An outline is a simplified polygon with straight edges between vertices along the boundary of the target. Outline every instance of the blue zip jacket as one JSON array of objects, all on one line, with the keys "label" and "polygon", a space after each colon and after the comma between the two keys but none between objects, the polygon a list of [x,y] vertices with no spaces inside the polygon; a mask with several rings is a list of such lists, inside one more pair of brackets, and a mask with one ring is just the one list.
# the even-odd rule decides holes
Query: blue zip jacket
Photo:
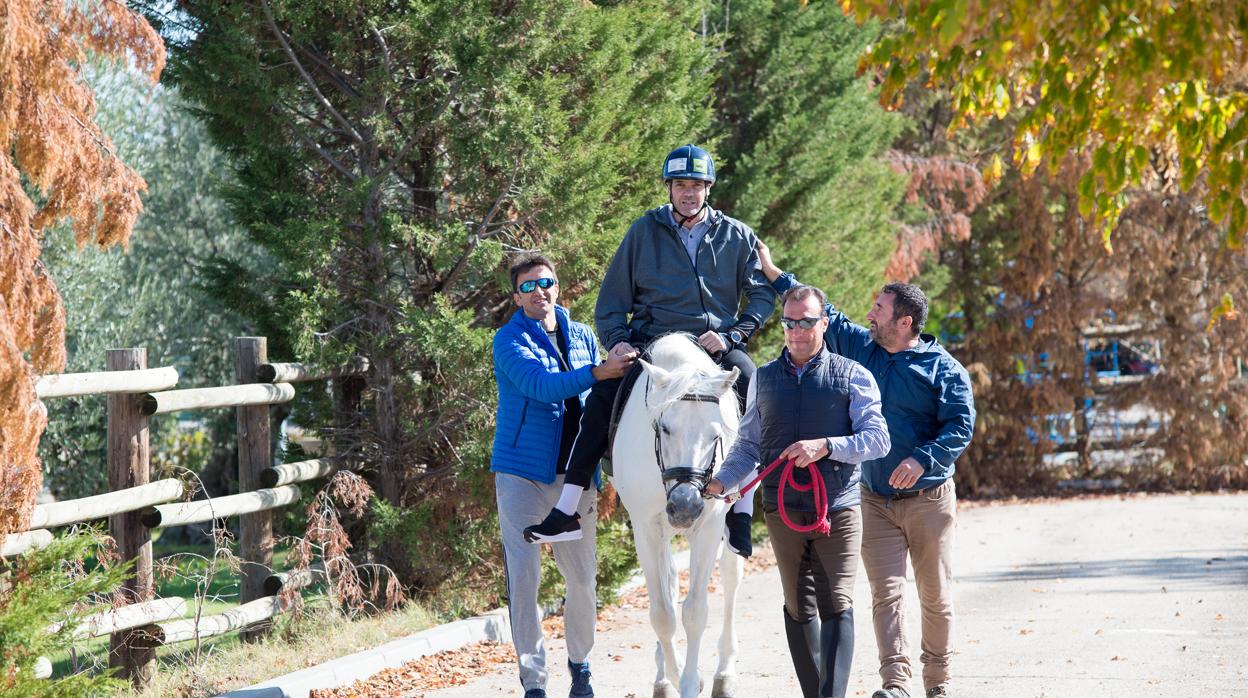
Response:
[{"label": "blue zip jacket", "polygon": [[557,351],[540,323],[527,317],[522,310],[517,310],[506,324],[496,332],[493,342],[494,370],[498,388],[498,406],[496,414],[496,429],[491,460],[491,471],[506,473],[545,483],[554,483],[561,440],[566,399],[578,395],[582,405],[595,380],[590,370],[598,361],[598,346],[594,333],[587,325],[571,321],[566,307],[556,306],[557,327],[568,347],[569,371],[560,371]]},{"label": "blue zip jacket", "polygon": [[[872,373],[881,390],[883,414],[889,430],[891,449],[884,457],[862,463],[862,480],[870,491],[886,497],[899,491],[887,483],[900,461],[912,456],[924,467],[924,474],[909,490],[925,489],[940,484],[954,475],[955,462],[971,441],[975,418],[972,389],[969,376],[964,367],[942,347],[932,335],[921,334],[919,344],[913,349],[891,354],[872,340],[868,329],[852,322],[829,303],[825,309],[831,320],[824,339],[829,351],[860,362]],[[772,285],[781,294],[798,283],[791,274],[784,273]]]}]

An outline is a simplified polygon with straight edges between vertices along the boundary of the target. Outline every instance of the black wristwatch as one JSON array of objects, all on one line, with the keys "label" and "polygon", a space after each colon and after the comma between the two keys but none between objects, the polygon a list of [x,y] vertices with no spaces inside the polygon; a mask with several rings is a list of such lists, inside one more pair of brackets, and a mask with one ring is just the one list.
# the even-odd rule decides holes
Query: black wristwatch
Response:
[{"label": "black wristwatch", "polygon": [[730,350],[733,346],[742,345],[745,343],[746,337],[744,333],[737,329],[734,329],[726,333],[731,342]]}]

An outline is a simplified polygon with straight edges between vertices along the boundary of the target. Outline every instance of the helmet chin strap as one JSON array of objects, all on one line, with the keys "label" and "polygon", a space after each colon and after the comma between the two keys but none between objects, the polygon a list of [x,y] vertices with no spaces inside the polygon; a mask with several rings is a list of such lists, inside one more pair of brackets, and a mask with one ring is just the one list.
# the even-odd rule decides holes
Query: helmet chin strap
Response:
[{"label": "helmet chin strap", "polygon": [[669,193],[669,202],[671,203],[673,215],[677,218],[678,227],[683,228],[686,222],[692,220],[696,220],[707,208],[709,201],[709,191],[705,191],[706,195],[702,204],[698,211],[689,216],[684,216],[679,210],[674,200],[672,193],[672,179],[667,182]]}]

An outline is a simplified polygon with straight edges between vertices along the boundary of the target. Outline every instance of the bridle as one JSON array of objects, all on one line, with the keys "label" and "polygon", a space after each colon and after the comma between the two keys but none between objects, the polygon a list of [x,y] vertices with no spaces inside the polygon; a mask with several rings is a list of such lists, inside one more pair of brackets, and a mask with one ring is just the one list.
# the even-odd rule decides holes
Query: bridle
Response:
[{"label": "bridle", "polygon": [[[667,496],[677,486],[684,483],[693,484],[697,489],[699,494],[703,494],[722,452],[722,437],[716,437],[709,462],[704,468],[685,466],[667,468],[664,463],[662,444],[663,429],[660,423],[661,414],[652,423],[655,435],[654,447],[656,460]],[[678,402],[698,402],[720,404],[720,396],[703,393],[690,393],[679,397]],[[645,401],[647,408],[650,388],[650,380],[646,383]]]}]

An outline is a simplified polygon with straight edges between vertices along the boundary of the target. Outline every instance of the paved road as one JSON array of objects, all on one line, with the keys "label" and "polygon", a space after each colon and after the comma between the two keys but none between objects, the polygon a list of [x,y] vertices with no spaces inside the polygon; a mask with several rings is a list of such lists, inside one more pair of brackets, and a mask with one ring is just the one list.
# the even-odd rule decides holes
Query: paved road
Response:
[{"label": "paved road", "polygon": [[[960,512],[955,564],[959,651],[954,663],[956,695],[968,698],[1120,698],[1143,696],[1248,698],[1248,494],[1104,497],[1079,500],[964,506]],[[799,696],[784,642],[778,576],[773,566],[745,577],[739,609],[741,623],[740,696],[752,698]],[[601,624],[592,662],[598,696],[649,698],[654,671],[653,640],[644,609],[621,609]],[[851,695],[868,696],[878,685],[865,574],[860,570],[854,601],[859,614]],[[514,673],[510,668],[467,685],[425,695],[438,698],[522,695]],[[565,649],[559,640],[550,643],[554,669],[549,688],[552,696],[566,695]],[[713,596],[711,646],[703,656],[702,669],[709,692],[720,608]],[[922,684],[916,676],[911,695],[922,696]],[[917,623],[912,623],[913,647],[918,647]],[[912,590],[907,607],[918,609]]]}]

